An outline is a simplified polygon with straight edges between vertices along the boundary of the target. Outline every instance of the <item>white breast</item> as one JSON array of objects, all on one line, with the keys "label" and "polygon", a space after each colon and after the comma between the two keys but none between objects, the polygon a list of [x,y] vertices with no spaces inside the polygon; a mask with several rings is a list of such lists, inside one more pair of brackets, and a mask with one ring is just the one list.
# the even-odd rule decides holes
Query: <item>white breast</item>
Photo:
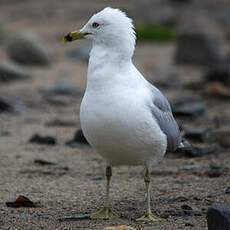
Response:
[{"label": "white breast", "polygon": [[162,159],[166,150],[167,142],[165,136],[152,116],[150,109],[146,107],[144,101],[148,96],[148,92],[143,89],[138,89],[114,86],[113,88],[103,88],[103,90],[93,91],[86,91],[81,105],[80,116],[82,129],[89,143],[105,158],[113,165],[120,164],[130,164],[134,165],[143,164],[152,164],[156,163]]}]

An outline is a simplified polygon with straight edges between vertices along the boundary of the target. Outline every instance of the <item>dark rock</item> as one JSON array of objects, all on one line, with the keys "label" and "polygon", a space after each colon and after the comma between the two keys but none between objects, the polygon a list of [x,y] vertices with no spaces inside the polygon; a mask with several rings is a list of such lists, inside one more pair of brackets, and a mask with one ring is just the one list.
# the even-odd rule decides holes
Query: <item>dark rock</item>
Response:
[{"label": "dark rock", "polygon": [[49,136],[45,136],[43,137],[37,134],[36,134],[32,136],[29,141],[31,143],[41,144],[50,145],[55,145],[56,143],[56,139],[53,137]]},{"label": "dark rock", "polygon": [[48,50],[47,48],[35,35],[26,33],[28,34],[19,35],[15,36],[8,42],[7,47],[7,51],[10,58],[16,62],[17,62],[21,64],[27,65],[46,66],[50,64],[51,60],[49,55],[47,51]]},{"label": "dark rock", "polygon": [[206,173],[209,177],[219,177],[225,172],[225,168],[222,167],[222,166],[214,164],[211,164],[209,167],[209,168]]},{"label": "dark rock", "polygon": [[226,68],[214,68],[216,69],[212,69],[207,72],[204,76],[205,83],[206,82],[220,82],[224,84],[230,85],[230,71]]},{"label": "dark rock", "polygon": [[190,140],[200,142],[206,142],[210,140],[210,138],[212,130],[209,128],[192,128],[194,129],[190,129],[185,132],[184,138],[188,138]]},{"label": "dark rock", "polygon": [[217,146],[215,145],[210,145],[212,146],[200,147],[196,147],[190,146],[192,147],[186,147],[178,148],[176,151],[176,153],[179,153],[189,157],[200,157],[216,152],[217,148]]},{"label": "dark rock", "polygon": [[5,63],[0,64],[0,82],[9,82],[17,80],[21,80],[28,79],[30,77],[28,72],[22,67],[13,63],[9,62],[5,62]]},{"label": "dark rock", "polygon": [[51,96],[46,96],[45,98],[48,103],[55,106],[67,106],[71,104],[72,104],[71,101],[71,100],[68,96],[64,95],[49,95]]},{"label": "dark rock", "polygon": [[202,211],[196,208],[192,208],[191,206],[184,204],[186,205],[182,205],[181,208],[183,211],[185,216],[200,216],[202,215]]},{"label": "dark rock", "polygon": [[71,140],[67,142],[66,141],[66,145],[73,147],[75,147],[75,145],[78,146],[80,144],[85,144],[89,145],[89,144],[84,135],[82,131],[83,130],[77,130],[72,140]]},{"label": "dark rock", "polygon": [[181,209],[166,210],[164,214],[163,213],[163,217],[167,217],[166,218],[170,216],[182,217],[195,216],[201,216],[203,214],[202,210],[195,208],[193,208],[187,205],[183,205],[182,204]]},{"label": "dark rock", "polygon": [[77,96],[81,96],[83,95],[82,90],[75,86],[71,83],[68,82],[64,80],[59,80],[51,87],[47,89],[41,91],[47,96],[54,95],[62,95]]},{"label": "dark rock", "polygon": [[0,114],[3,113],[7,113],[20,114],[24,112],[25,110],[25,106],[23,102],[20,99],[12,97],[1,96],[0,99]]},{"label": "dark rock", "polygon": [[176,116],[195,117],[204,114],[205,110],[204,104],[203,101],[200,100],[195,98],[189,97],[184,97],[186,98],[182,98],[173,103],[172,108],[173,114]]},{"label": "dark rock", "polygon": [[56,165],[56,163],[44,160],[40,159],[35,159],[34,162],[35,164],[42,165]]},{"label": "dark rock", "polygon": [[76,126],[76,122],[72,121],[63,120],[55,119],[53,120],[48,122],[47,121],[45,125],[49,127],[72,127]]},{"label": "dark rock", "polygon": [[89,59],[89,54],[91,49],[91,45],[87,43],[88,44],[86,44],[79,46],[78,46],[74,49],[67,52],[67,57],[75,61],[81,61],[87,63]]},{"label": "dark rock", "polygon": [[226,204],[214,203],[208,210],[206,218],[207,220],[208,226],[208,230],[230,230],[230,204]]},{"label": "dark rock", "polygon": [[68,216],[61,218],[57,219],[61,222],[66,222],[67,220],[67,222],[71,221],[75,221],[88,220],[90,219],[90,214],[78,214],[80,215],[72,216]]},{"label": "dark rock", "polygon": [[230,187],[227,187],[225,190],[225,194],[230,194]]},{"label": "dark rock", "polygon": [[209,139],[214,142],[214,141],[219,143],[222,146],[227,148],[230,147],[230,128],[229,126],[225,126],[225,127],[217,129],[212,131]]},{"label": "dark rock", "polygon": [[186,222],[185,225],[187,227],[195,227],[195,224],[194,224],[190,222]]},{"label": "dark rock", "polygon": [[187,32],[184,32],[186,33],[182,33],[178,36],[176,54],[176,62],[179,64],[187,64],[208,65],[214,65],[218,64],[222,61],[221,46],[219,41],[215,36],[204,34],[206,33],[198,32],[191,33]]}]

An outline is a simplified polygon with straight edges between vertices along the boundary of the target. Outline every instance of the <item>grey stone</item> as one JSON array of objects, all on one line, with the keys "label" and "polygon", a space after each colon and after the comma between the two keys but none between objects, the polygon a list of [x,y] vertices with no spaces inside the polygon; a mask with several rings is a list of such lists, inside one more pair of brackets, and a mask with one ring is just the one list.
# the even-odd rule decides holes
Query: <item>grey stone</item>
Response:
[{"label": "grey stone", "polygon": [[201,34],[182,34],[178,36],[177,43],[176,58],[176,62],[179,64],[188,64],[209,65],[216,64],[220,63],[221,59],[220,50],[220,45],[216,39],[214,37],[205,35],[200,33]]},{"label": "grey stone", "polygon": [[188,97],[183,97],[181,98],[180,98],[172,104],[172,110],[174,115],[176,116],[195,117],[204,114],[205,110],[204,104],[203,101],[198,98]]},{"label": "grey stone", "polygon": [[11,40],[7,43],[6,48],[8,54],[11,59],[18,63],[26,65],[45,66],[49,65],[51,63],[51,59],[49,53],[50,52],[47,52],[48,48],[43,43],[40,39],[33,34],[26,33],[21,35],[17,35],[10,39]]},{"label": "grey stone", "polygon": [[43,93],[48,96],[51,95],[63,95],[78,96],[82,96],[83,94],[81,89],[75,86],[71,83],[64,80],[58,80],[54,85],[49,88],[42,90]]},{"label": "grey stone", "polygon": [[0,96],[0,114],[3,113],[21,114],[25,111],[25,106],[23,102],[23,101],[18,98],[11,97],[5,96]]},{"label": "grey stone", "polygon": [[71,141],[66,142],[66,146],[67,145],[71,147],[77,147],[79,143],[80,144],[84,144],[89,145],[89,144],[83,133],[81,129],[79,129],[79,131],[78,129],[74,135],[73,139],[69,140]]},{"label": "grey stone", "polygon": [[213,65],[217,65],[222,62],[224,57],[223,52],[223,39],[222,34],[219,27],[215,21],[210,18],[210,16],[199,10],[187,10],[182,14],[179,27],[176,48],[175,59],[178,64],[191,64],[207,66]]},{"label": "grey stone", "polygon": [[9,82],[17,80],[24,80],[29,78],[30,76],[27,70],[26,70],[22,67],[14,63],[9,62],[5,62],[5,63],[0,64],[0,82]]},{"label": "grey stone", "polygon": [[208,226],[208,230],[230,230],[230,204],[226,204],[214,203],[209,209],[206,217]]}]

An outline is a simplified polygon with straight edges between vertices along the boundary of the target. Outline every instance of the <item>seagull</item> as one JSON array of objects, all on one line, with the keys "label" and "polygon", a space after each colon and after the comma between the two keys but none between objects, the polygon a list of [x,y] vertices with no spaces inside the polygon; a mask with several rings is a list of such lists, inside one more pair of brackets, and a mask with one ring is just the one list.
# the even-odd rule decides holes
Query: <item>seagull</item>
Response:
[{"label": "seagull", "polygon": [[91,215],[91,219],[110,219],[119,218],[119,215],[113,211],[109,196],[110,184],[112,173],[112,166],[123,165],[143,165],[145,169],[144,181],[146,186],[147,200],[147,208],[143,216],[137,219],[138,221],[153,222],[158,222],[163,220],[151,211],[150,200],[150,176],[151,168],[161,162],[167,150],[172,151],[176,150],[181,143],[181,137],[178,125],[173,116],[171,108],[169,103],[165,96],[154,86],[150,84],[136,68],[132,61],[133,54],[135,49],[136,37],[134,26],[131,19],[121,10],[107,7],[101,11],[93,15],[90,19],[80,30],[68,33],[63,39],[68,42],[84,38],[91,40],[92,44],[88,66],[86,90],[80,108],[80,120],[83,133],[90,144],[106,161],[106,196],[104,207]]}]

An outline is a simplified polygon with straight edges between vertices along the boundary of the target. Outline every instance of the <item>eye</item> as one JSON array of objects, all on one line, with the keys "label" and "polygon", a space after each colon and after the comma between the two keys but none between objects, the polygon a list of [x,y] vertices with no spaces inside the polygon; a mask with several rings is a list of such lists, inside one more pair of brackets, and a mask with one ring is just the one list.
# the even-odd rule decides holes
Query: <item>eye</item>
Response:
[{"label": "eye", "polygon": [[93,29],[94,28],[95,28],[99,27],[99,23],[95,22],[92,24]]}]

